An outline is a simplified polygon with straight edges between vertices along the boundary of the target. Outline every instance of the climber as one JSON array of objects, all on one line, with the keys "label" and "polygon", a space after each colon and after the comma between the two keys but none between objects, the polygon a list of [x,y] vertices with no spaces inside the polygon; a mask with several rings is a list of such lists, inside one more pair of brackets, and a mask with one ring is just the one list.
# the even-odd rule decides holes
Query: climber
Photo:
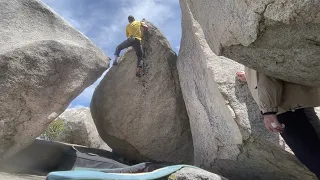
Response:
[{"label": "climber", "polygon": [[143,66],[143,52],[141,42],[143,34],[143,30],[144,31],[148,29],[148,27],[144,22],[140,21],[135,21],[134,17],[130,15],[128,18],[129,23],[126,28],[126,32],[127,40],[123,41],[120,45],[118,45],[115,51],[115,57],[113,65],[117,65],[118,64],[118,60],[121,50],[122,50],[131,46],[133,47],[136,53],[137,59],[137,63],[136,76],[140,77],[141,75],[141,70]]},{"label": "climber", "polygon": [[265,75],[254,70],[247,68],[246,67],[245,72],[238,72],[237,77],[242,81],[247,81],[249,88],[254,99],[257,103],[263,116],[265,127],[270,131],[280,133],[287,144],[302,163],[320,179],[320,140],[312,123],[319,123],[319,119],[315,112],[314,107],[320,106],[320,88],[313,87],[309,87],[288,82]]}]

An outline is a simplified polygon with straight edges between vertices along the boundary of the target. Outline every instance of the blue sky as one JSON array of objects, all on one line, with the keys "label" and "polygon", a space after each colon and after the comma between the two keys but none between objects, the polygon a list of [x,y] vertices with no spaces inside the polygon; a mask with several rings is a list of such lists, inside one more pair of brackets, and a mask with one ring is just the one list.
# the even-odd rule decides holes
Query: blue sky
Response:
[{"label": "blue sky", "polygon": [[[125,39],[125,28],[127,24],[127,15],[133,15],[138,20],[145,18],[159,28],[165,35],[176,52],[178,52],[180,46],[181,32],[181,13],[179,4],[179,0],[41,0],[67,21],[74,27],[83,33],[93,41],[99,48],[103,50],[105,54],[113,59],[114,48]],[[84,90],[77,98],[73,100],[69,107],[89,106],[92,96],[94,90],[104,75],[92,85]]]}]

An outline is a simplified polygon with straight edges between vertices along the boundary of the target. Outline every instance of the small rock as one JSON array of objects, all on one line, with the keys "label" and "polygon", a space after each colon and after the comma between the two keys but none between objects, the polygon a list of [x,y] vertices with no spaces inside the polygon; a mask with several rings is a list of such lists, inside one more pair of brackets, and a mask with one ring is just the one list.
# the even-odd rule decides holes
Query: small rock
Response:
[{"label": "small rock", "polygon": [[169,176],[168,180],[227,180],[227,179],[223,177],[209,172],[201,169],[196,168],[192,168],[186,167],[187,168],[183,168],[175,173]]}]

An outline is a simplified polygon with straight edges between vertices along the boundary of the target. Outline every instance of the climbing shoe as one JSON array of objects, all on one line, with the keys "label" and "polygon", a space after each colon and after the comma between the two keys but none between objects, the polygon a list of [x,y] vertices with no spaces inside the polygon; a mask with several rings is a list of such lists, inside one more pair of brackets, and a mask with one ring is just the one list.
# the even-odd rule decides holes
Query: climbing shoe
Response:
[{"label": "climbing shoe", "polygon": [[114,61],[113,64],[114,65],[118,65],[118,61]]}]

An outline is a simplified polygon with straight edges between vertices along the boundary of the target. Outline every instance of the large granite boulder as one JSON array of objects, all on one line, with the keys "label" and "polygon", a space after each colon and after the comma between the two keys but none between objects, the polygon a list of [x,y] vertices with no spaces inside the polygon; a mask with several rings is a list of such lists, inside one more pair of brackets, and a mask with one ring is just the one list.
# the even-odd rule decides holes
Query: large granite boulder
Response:
[{"label": "large granite boulder", "polygon": [[265,128],[259,110],[252,97],[246,84],[238,81],[235,75],[237,71],[242,71],[245,67],[227,58],[218,56],[211,50],[207,42],[203,31],[200,25],[193,16],[189,6],[189,1],[181,0],[180,2],[182,10],[182,40],[177,64],[182,92],[186,105],[190,121],[194,146],[194,158],[195,165],[222,175],[231,179],[310,179],[314,178],[313,174],[306,169],[295,157],[286,146],[282,139],[276,134],[269,133]]},{"label": "large granite boulder", "polygon": [[320,1],[314,0],[276,0],[207,0],[184,0],[190,7],[191,12],[202,28],[209,46],[216,54],[225,56],[240,63],[264,73],[288,81],[313,86],[320,86],[320,10]]},{"label": "large granite boulder", "polygon": [[96,89],[91,102],[91,113],[100,135],[105,142],[116,152],[128,159],[140,161],[145,161],[149,160],[165,162],[188,163],[192,160],[193,152],[192,138],[187,114],[181,92],[176,65],[177,56],[173,51],[169,43],[160,31],[150,23],[146,22],[150,27],[149,32],[145,35],[145,39],[143,45],[146,55],[144,69],[144,75],[140,78],[135,76],[136,66],[136,57],[135,52],[131,49],[125,52],[118,66],[113,66]]},{"label": "large granite boulder", "polygon": [[106,145],[100,137],[91,115],[90,110],[89,108],[84,107],[82,108],[74,108],[68,109],[62,113],[59,117],[60,120],[63,120],[64,124],[64,128],[63,130],[55,140],[58,141],[72,144],[76,144],[86,146],[91,148],[95,148],[104,149],[110,151],[111,151],[110,147],[108,147],[107,143]]},{"label": "large granite boulder", "polygon": [[70,102],[88,86],[94,82],[107,68],[109,59],[86,37],[72,27],[60,17],[43,4],[38,0],[0,0],[0,80],[0,158],[10,156],[28,145],[43,132],[47,125],[66,109]]}]

